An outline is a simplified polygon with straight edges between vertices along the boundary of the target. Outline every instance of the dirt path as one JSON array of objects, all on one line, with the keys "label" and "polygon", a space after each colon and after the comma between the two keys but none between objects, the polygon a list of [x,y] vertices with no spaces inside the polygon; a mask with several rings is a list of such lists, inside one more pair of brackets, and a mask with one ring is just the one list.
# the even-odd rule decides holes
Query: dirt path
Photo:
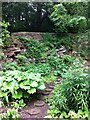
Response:
[{"label": "dirt path", "polygon": [[35,98],[34,98],[29,102],[27,103],[26,107],[22,109],[19,113],[21,117],[21,120],[25,119],[29,118],[27,119],[34,118],[32,119],[40,118],[44,118],[47,114],[47,110],[48,112],[49,107],[45,101],[44,98],[45,96],[49,97],[47,96],[51,95],[55,85],[56,84],[60,83],[60,79],[58,80],[55,82],[55,81],[51,83],[48,84],[48,83],[45,84],[46,88],[44,91],[40,91],[39,94],[37,94]]}]

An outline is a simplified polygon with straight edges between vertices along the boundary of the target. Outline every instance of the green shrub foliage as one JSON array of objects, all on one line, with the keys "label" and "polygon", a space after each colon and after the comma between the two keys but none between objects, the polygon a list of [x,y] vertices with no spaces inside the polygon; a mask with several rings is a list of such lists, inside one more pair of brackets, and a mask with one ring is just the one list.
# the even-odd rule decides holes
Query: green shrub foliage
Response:
[{"label": "green shrub foliage", "polygon": [[36,93],[37,89],[41,89],[41,90],[45,88],[44,83],[41,78],[40,74],[37,73],[37,74],[26,72],[22,72],[18,70],[10,71],[9,69],[8,71],[4,72],[3,76],[0,77],[0,97],[2,97],[4,101],[5,100],[7,102],[9,102],[11,100],[18,100],[28,98],[30,94],[32,94]]},{"label": "green shrub foliage", "polygon": [[87,20],[84,16],[76,15],[78,14],[72,15],[68,14],[68,10],[64,8],[66,7],[62,4],[58,4],[54,6],[54,10],[51,14],[50,17],[52,21],[53,21],[56,27],[55,31],[56,30],[58,32],[77,32],[81,31],[81,32],[85,30],[87,27]]},{"label": "green shrub foliage", "polygon": [[4,21],[0,21],[1,31],[1,39],[0,37],[1,40],[0,41],[2,41],[1,44],[5,45],[9,44],[10,38],[9,31],[7,30],[9,23],[7,23]]},{"label": "green shrub foliage", "polygon": [[89,93],[88,92],[88,70],[81,67],[81,62],[77,59],[76,59],[71,67],[69,67],[69,69],[64,73],[62,75],[63,81],[62,79],[61,84],[57,85],[54,90],[53,95],[50,97],[48,102],[49,102],[50,107],[49,114],[53,117],[57,117],[55,116],[65,118],[72,116],[71,113],[72,115],[71,111],[73,111],[74,115],[73,116],[75,119],[75,115],[76,113],[76,118],[78,118],[78,114],[77,113],[81,111],[82,111],[82,113],[81,117],[87,117],[87,110],[89,101],[88,100]]}]

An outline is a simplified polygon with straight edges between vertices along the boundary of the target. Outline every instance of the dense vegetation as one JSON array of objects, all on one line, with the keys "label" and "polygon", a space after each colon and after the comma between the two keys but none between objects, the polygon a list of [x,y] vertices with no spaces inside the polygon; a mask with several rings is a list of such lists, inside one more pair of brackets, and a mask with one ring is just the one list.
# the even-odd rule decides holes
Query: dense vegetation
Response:
[{"label": "dense vegetation", "polygon": [[[2,27],[2,39],[0,39],[0,46],[5,50],[8,46],[13,45],[13,41],[10,35],[8,30],[13,31],[28,31],[32,28],[33,31],[49,31],[50,27],[50,32],[54,31],[60,34],[52,34],[46,33],[41,35],[43,40],[37,40],[33,38],[29,38],[21,36],[14,38],[23,44],[27,51],[19,53],[15,56],[12,62],[7,60],[7,55],[5,58],[4,53],[0,54],[0,58],[4,61],[2,64],[2,70],[0,71],[2,75],[0,77],[0,107],[10,104],[13,109],[10,109],[5,113],[0,114],[0,119],[8,118],[20,118],[18,111],[19,110],[26,105],[27,101],[39,92],[39,90],[45,90],[45,83],[54,81],[59,77],[59,84],[56,84],[52,95],[46,98],[47,103],[48,103],[50,108],[46,117],[57,118],[89,118],[90,102],[90,83],[89,79],[88,72],[90,68],[86,65],[85,67],[85,62],[89,62],[88,53],[89,46],[88,43],[88,36],[90,36],[90,31],[87,25],[88,23],[88,3],[55,3],[51,4],[43,3],[30,3],[32,4],[24,3],[3,3],[3,18],[5,21],[0,22],[0,24]],[[46,15],[46,21],[43,20]],[[41,29],[45,27],[43,25],[47,26],[45,29]],[[14,13],[13,10],[18,11]],[[7,28],[9,24],[9,29]],[[20,17],[22,18],[20,21]],[[10,24],[6,23],[9,22]],[[54,30],[51,29],[54,28]],[[36,24],[36,29],[35,27]]]},{"label": "dense vegetation", "polygon": [[[90,9],[89,11],[90,6],[89,6],[88,2],[82,2],[68,3],[64,3],[60,4],[56,2],[55,3],[51,2],[34,2],[26,3],[20,2],[12,3],[14,2],[7,3],[3,2],[2,6],[2,16],[5,21],[10,23],[10,24],[9,28],[10,32],[15,31],[27,31],[49,32],[57,31],[64,32],[67,30],[68,27],[70,33],[71,32],[77,32],[78,30],[86,27],[86,21],[88,21],[89,13]],[[56,22],[54,26],[53,20],[54,21]],[[52,16],[52,19],[50,19],[50,16]]]}]

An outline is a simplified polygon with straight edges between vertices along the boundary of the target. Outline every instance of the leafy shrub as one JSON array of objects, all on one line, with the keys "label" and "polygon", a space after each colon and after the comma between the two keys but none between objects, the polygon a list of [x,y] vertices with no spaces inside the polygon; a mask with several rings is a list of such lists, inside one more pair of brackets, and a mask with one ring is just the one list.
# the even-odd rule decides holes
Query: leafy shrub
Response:
[{"label": "leafy shrub", "polygon": [[14,57],[17,58],[17,62],[20,64],[26,64],[24,63],[28,60],[27,59],[24,55],[20,55],[20,54]]},{"label": "leafy shrub", "polygon": [[53,47],[58,47],[58,44],[60,41],[57,36],[54,36],[56,35],[45,33],[47,34],[44,34],[42,35],[43,39],[44,40],[42,40],[45,45],[47,48],[48,49],[50,49],[48,50],[55,48]]},{"label": "leafy shrub", "polygon": [[[37,64],[28,64],[30,65],[27,64],[24,66],[25,70],[30,71],[28,72],[39,73],[43,76],[48,75],[49,75],[51,71],[51,68],[49,64],[47,63],[42,63],[44,64],[39,63]],[[22,69],[22,68],[21,67],[21,69]]]},{"label": "leafy shrub", "polygon": [[11,109],[8,109],[6,113],[4,113],[0,114],[0,120],[6,119],[10,119],[10,120],[14,119],[18,119],[19,120],[20,119],[20,115],[18,113],[17,109],[13,109],[15,108]]},{"label": "leafy shrub", "polygon": [[65,55],[61,57],[63,62],[66,64],[72,64],[74,62],[75,58],[72,56],[69,55]]},{"label": "leafy shrub", "polygon": [[25,55],[27,56],[25,57],[34,58],[38,58],[36,59],[40,58],[39,59],[43,57],[43,55],[44,53],[46,57],[46,51],[45,53],[44,45],[41,43],[40,43],[36,40],[32,38],[20,37],[21,36],[17,37],[22,41],[20,42],[23,42],[26,47],[27,51]]},{"label": "leafy shrub", "polygon": [[0,77],[1,81],[0,79],[0,97],[2,97],[4,101],[5,100],[7,102],[9,102],[11,100],[18,100],[28,98],[30,94],[34,94],[37,90],[37,89],[41,89],[41,90],[45,88],[44,84],[41,78],[40,74],[36,74],[27,72],[22,72],[18,70],[10,71],[9,70],[5,72],[4,71],[3,76]]},{"label": "leafy shrub", "polygon": [[67,32],[68,20],[69,22],[70,17],[71,16],[67,15],[67,11],[63,5],[64,4],[59,4],[54,6],[54,11],[52,12],[50,17],[51,19],[54,23],[56,27],[56,31],[59,32]]},{"label": "leafy shrub", "polygon": [[87,19],[85,17],[81,16],[78,16],[74,17],[71,19],[70,20],[68,24],[69,24],[69,27],[72,32],[74,31],[75,32],[81,31],[81,32],[85,31],[85,30],[87,26]]},{"label": "leafy shrub", "polygon": [[[89,102],[88,99],[88,70],[84,70],[86,69],[80,67],[81,63],[77,63],[80,61],[76,60],[73,64],[72,67],[69,68],[66,72],[62,74],[62,76],[64,80],[61,81],[61,84],[57,85],[54,90],[53,95],[49,98],[48,103],[49,101],[50,109],[49,114],[53,117],[58,116],[56,117],[68,118],[72,116],[70,115],[68,115],[71,109],[72,111],[73,109],[74,113],[78,113],[78,110],[81,110],[82,112],[83,115],[81,115],[82,118],[83,116],[84,115],[85,118],[86,117],[88,116],[86,115],[83,114],[88,114],[87,113],[88,103]],[[78,116],[77,114],[76,116]],[[75,119],[75,116],[74,117]]]},{"label": "leafy shrub", "polygon": [[86,30],[88,31],[85,31],[85,33],[80,33],[74,36],[72,36],[73,42],[72,46],[73,50],[77,52],[77,55],[79,55],[87,59],[88,59],[89,55],[89,51],[88,53],[89,48],[89,44],[87,43],[89,43],[88,38],[90,35],[90,30]]},{"label": "leafy shrub", "polygon": [[19,69],[18,63],[17,65],[17,62],[13,61],[15,62],[8,62],[8,61],[2,64],[2,69],[5,73],[7,70],[14,70],[12,71],[17,70]]},{"label": "leafy shrub", "polygon": [[7,30],[9,23],[7,23],[4,21],[0,21],[0,25],[2,28],[1,37],[3,38],[0,38],[0,43],[4,45],[8,45],[10,41],[10,38],[9,31]]},{"label": "leafy shrub", "polygon": [[49,56],[47,62],[55,69],[57,69],[59,67],[62,60],[59,58],[55,56]]},{"label": "leafy shrub", "polygon": [[66,10],[64,5],[63,4],[59,4],[54,6],[54,10],[51,14],[50,17],[51,19],[54,23],[56,27],[56,29],[54,29],[58,32],[62,32],[60,33],[65,32],[76,32],[80,31],[80,32],[84,31],[87,27],[87,19],[83,16],[75,15],[77,16],[72,15],[71,17],[70,13],[69,15],[67,10]]},{"label": "leafy shrub", "polygon": [[52,69],[53,71],[54,69],[54,75],[59,76],[63,75],[62,74],[62,72],[66,72],[75,59],[73,56],[67,55],[65,55],[61,57],[51,56],[49,56],[47,62],[51,65]]},{"label": "leafy shrub", "polygon": [[2,64],[2,69],[5,73],[7,70],[14,70],[12,71],[17,70],[24,72],[27,71],[30,73],[30,72],[35,73],[40,73],[42,76],[49,75],[50,72],[51,74],[51,70],[52,70],[50,65],[47,63],[45,63],[41,64],[43,63],[39,63],[35,64],[37,63],[34,64],[26,63],[22,65],[18,65],[18,63],[16,62],[7,62],[5,63]]}]

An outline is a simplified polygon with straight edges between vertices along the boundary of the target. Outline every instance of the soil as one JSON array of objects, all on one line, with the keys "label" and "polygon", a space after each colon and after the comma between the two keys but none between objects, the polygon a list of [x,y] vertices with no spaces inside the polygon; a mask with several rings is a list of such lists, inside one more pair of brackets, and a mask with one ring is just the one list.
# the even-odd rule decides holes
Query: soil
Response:
[{"label": "soil", "polygon": [[[28,119],[33,118],[44,118],[47,114],[47,112],[49,108],[48,104],[45,102],[44,97],[52,94],[53,88],[55,87],[51,88],[48,87],[52,85],[53,87],[55,85],[53,81],[52,83],[47,83],[45,84],[46,88],[46,89],[42,91],[38,91],[40,92],[35,96],[36,97],[31,100],[29,100],[31,101],[27,103],[26,107],[22,109],[19,113],[21,117],[21,120],[26,118],[30,118]],[[47,93],[47,89],[48,91],[48,93],[49,94],[42,94],[46,92]]]}]

